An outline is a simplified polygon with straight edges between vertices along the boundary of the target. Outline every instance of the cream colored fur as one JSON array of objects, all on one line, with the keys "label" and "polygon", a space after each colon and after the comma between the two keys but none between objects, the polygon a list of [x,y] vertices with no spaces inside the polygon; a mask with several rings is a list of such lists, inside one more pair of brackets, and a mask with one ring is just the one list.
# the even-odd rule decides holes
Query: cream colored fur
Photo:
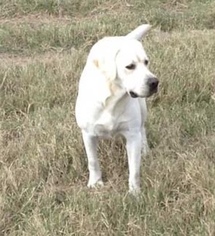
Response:
[{"label": "cream colored fur", "polygon": [[78,95],[76,105],[76,118],[78,125],[82,131],[83,139],[88,159],[89,177],[88,186],[93,188],[96,184],[103,185],[102,176],[97,156],[97,144],[98,138],[108,138],[118,134],[123,135],[126,139],[126,145],[128,157],[129,171],[129,190],[135,193],[139,191],[140,187],[140,176],[141,150],[145,154],[148,148],[144,124],[146,120],[147,110],[145,98],[156,92],[158,82],[156,78],[149,70],[147,64],[148,58],[144,49],[140,41],[150,28],[150,25],[141,25],[126,36],[112,37],[107,37],[99,41],[92,47],[80,79]]}]

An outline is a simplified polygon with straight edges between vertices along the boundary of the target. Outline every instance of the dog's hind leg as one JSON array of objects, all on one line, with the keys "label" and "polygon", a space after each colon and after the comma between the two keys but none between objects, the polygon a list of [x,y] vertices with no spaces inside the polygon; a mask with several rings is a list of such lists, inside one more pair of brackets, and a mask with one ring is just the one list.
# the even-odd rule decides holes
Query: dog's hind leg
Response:
[{"label": "dog's hind leg", "polygon": [[145,124],[147,117],[147,107],[145,98],[138,98],[141,112],[142,125],[141,129],[143,130],[141,131],[142,137],[142,152],[145,156],[148,153],[149,149],[146,135]]},{"label": "dog's hind leg", "polygon": [[149,148],[147,140],[145,127],[142,127],[142,152],[145,156],[149,151]]},{"label": "dog's hind leg", "polygon": [[88,187],[95,187],[98,185],[103,185],[102,177],[101,176],[101,172],[97,155],[97,148],[98,138],[95,136],[90,135],[87,133],[83,131],[82,134],[86,152],[87,154],[88,162],[89,176]]}]

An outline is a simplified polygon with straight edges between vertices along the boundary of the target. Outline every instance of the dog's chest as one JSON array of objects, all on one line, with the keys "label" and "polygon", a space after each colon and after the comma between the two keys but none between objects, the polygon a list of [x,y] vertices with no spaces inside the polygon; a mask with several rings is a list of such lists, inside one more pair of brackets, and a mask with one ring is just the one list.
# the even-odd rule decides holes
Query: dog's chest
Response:
[{"label": "dog's chest", "polygon": [[110,113],[106,112],[103,112],[99,118],[95,121],[94,125],[92,125],[93,133],[97,136],[110,137],[115,135],[121,132],[122,131],[127,129],[127,122],[123,121],[123,117],[120,117],[114,116]]},{"label": "dog's chest", "polygon": [[118,134],[122,134],[125,132],[133,132],[133,130],[140,129],[141,125],[141,114],[139,105],[138,100],[126,99],[122,99],[117,102],[117,106],[115,101],[109,100],[105,105],[105,106],[101,103],[97,103],[88,101],[84,100],[78,100],[76,113],[76,117],[80,128],[84,130],[88,133],[94,136],[106,137],[108,138],[114,136]]}]

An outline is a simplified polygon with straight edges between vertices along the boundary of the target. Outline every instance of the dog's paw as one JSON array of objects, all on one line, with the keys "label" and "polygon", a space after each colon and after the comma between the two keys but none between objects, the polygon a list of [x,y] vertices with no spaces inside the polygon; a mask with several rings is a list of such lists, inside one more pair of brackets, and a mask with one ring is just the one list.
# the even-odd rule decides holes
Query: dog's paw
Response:
[{"label": "dog's paw", "polygon": [[132,196],[138,197],[140,194],[141,193],[140,188],[131,188],[133,189],[129,189],[129,194],[134,195]]},{"label": "dog's paw", "polygon": [[134,182],[134,181],[130,183],[129,186],[129,194],[133,195],[134,196],[138,196],[140,193],[141,192],[139,182],[138,184],[139,180],[138,182]]},{"label": "dog's paw", "polygon": [[102,180],[97,180],[99,181],[93,182],[89,181],[87,185],[88,188],[99,188],[104,186],[104,184]]},{"label": "dog's paw", "polygon": [[143,155],[147,155],[150,151],[150,149],[147,143],[148,142],[144,142],[142,146],[142,150],[141,150]]}]

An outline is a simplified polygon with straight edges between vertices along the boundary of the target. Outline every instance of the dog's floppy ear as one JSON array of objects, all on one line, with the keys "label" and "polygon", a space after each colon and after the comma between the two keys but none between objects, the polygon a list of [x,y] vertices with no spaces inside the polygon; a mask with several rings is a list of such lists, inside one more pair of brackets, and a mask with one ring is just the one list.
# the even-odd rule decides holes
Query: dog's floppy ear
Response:
[{"label": "dog's floppy ear", "polygon": [[148,24],[145,24],[141,25],[125,36],[128,38],[135,39],[136,39],[140,41],[141,39],[142,41],[142,39],[150,29],[151,27],[152,26]]},{"label": "dog's floppy ear", "polygon": [[92,57],[91,59],[94,65],[98,70],[102,72],[103,75],[105,75],[106,79],[110,80],[114,80],[116,77],[117,72],[116,63],[116,57],[119,50],[119,45],[117,41],[118,40],[112,41],[111,39],[105,38],[98,43],[92,52]]}]

